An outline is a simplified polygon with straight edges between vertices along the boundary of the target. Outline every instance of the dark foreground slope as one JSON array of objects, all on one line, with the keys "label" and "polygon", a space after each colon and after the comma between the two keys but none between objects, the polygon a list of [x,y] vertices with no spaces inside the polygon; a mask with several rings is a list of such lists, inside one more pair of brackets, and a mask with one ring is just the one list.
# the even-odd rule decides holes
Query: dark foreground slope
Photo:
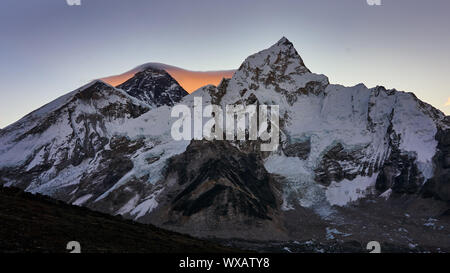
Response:
[{"label": "dark foreground slope", "polygon": [[0,187],[0,252],[70,252],[65,248],[69,241],[80,241],[82,252],[109,252],[156,253],[205,252],[209,253],[232,252],[232,250],[204,241],[180,234],[157,228],[151,225],[147,225],[92,211],[85,208],[69,205],[42,195],[34,195],[14,188]]}]

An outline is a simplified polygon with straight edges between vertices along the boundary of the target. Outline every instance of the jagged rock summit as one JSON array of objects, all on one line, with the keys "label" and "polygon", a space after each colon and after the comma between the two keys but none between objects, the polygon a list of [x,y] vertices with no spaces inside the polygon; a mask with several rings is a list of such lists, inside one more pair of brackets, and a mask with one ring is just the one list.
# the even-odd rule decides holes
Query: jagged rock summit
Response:
[{"label": "jagged rock summit", "polygon": [[136,73],[134,77],[116,87],[125,90],[129,95],[133,96],[153,107],[158,107],[164,105],[172,106],[180,101],[185,96],[189,94],[163,69],[148,67],[143,70]]}]

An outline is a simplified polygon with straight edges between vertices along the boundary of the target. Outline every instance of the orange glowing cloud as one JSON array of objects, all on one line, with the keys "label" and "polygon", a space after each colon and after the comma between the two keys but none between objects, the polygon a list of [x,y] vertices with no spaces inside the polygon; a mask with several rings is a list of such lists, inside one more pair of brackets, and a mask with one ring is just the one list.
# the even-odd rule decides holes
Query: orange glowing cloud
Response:
[{"label": "orange glowing cloud", "polygon": [[446,101],[445,106],[450,106],[450,98],[449,96],[447,103]]},{"label": "orange glowing cloud", "polygon": [[210,71],[205,72],[201,71],[192,71],[173,66],[157,63],[148,63],[140,66],[134,69],[119,75],[102,78],[102,80],[111,85],[116,86],[124,82],[132,77],[139,71],[147,67],[151,67],[165,70],[168,73],[188,92],[191,93],[203,86],[210,84],[217,86],[223,78],[231,78],[236,70]]}]

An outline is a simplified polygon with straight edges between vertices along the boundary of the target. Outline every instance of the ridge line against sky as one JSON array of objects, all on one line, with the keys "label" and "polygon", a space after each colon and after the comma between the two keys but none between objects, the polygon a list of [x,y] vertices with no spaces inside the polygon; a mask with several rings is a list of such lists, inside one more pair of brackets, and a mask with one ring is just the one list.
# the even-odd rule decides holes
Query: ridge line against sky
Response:
[{"label": "ridge line against sky", "polygon": [[236,70],[228,70],[206,71],[193,71],[178,67],[170,65],[159,63],[147,63],[136,67],[126,72],[119,74],[111,76],[100,78],[100,79],[109,84],[113,86],[116,86],[124,82],[134,76],[138,72],[144,69],[149,68],[163,69],[177,81],[187,92],[191,93],[200,88],[204,86],[209,84],[218,85],[223,78],[231,78]]},{"label": "ridge line against sky", "polygon": [[3,0],[3,7],[0,11],[0,34],[3,39],[0,45],[0,79],[2,83],[0,90],[0,128],[7,126],[32,111],[64,94],[81,86],[94,79],[120,74],[139,64],[150,61],[171,64],[196,71],[235,69],[250,55],[270,46],[283,36],[287,37],[294,45],[311,71],[327,75],[332,83],[350,86],[363,83],[370,88],[378,85],[415,93],[417,97],[450,115],[450,89],[446,80],[450,74],[450,19],[448,15],[450,0],[425,1],[419,0],[382,0],[382,6],[368,6],[365,0],[281,0],[277,1],[261,0],[190,0],[149,1],[145,0],[83,0],[81,6],[68,6],[65,0]]}]

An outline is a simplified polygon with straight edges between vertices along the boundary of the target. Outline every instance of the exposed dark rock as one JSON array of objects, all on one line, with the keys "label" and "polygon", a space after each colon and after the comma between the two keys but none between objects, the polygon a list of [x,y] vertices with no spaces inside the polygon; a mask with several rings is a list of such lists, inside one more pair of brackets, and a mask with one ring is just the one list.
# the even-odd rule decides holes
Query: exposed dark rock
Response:
[{"label": "exposed dark rock", "polygon": [[[316,177],[316,182],[328,186],[332,181],[339,182],[344,179],[353,180],[358,175],[366,175],[366,168],[367,170],[367,175],[371,175],[373,171],[373,167],[363,161],[364,157],[364,153],[360,150],[346,150],[341,143],[337,143],[328,150],[323,156],[319,166],[315,169]],[[361,164],[364,168],[360,171],[356,168],[347,166],[360,166]]]},{"label": "exposed dark rock", "polygon": [[376,181],[376,189],[382,192],[390,188],[396,193],[405,193],[412,194],[417,193],[420,187],[424,180],[415,163],[415,157],[410,156],[405,154],[401,154],[397,151],[393,151],[390,156],[381,169]]},{"label": "exposed dark rock", "polygon": [[[169,170],[177,170],[180,185],[186,185],[185,189],[177,195],[172,202],[176,211],[180,211],[185,215],[189,216],[204,209],[209,209],[215,199],[214,208],[217,213],[224,216],[235,214],[242,214],[246,216],[264,219],[270,219],[269,208],[277,208],[277,201],[272,189],[273,179],[264,168],[261,159],[255,154],[244,154],[226,142],[217,141],[211,142],[193,141],[184,154],[175,157],[170,161]],[[192,158],[197,158],[197,163],[186,166],[186,162],[192,161]],[[202,157],[198,158],[200,153]],[[198,198],[191,197],[198,196]]]},{"label": "exposed dark rock", "polygon": [[[127,173],[133,168],[133,164],[129,157],[144,144],[140,141],[131,141],[125,137],[116,136],[111,139],[110,144],[110,149],[102,151],[99,156],[99,164],[95,171],[86,173],[84,175],[80,182],[79,190],[72,195],[75,197],[80,197],[86,194],[91,194],[96,197],[100,196],[103,193],[108,190],[113,186]],[[71,199],[76,200],[76,198]]]},{"label": "exposed dark rock", "polygon": [[148,164],[151,164],[159,160],[161,158],[158,156],[154,157],[148,158],[146,160]]},{"label": "exposed dark rock", "polygon": [[388,127],[387,136],[391,150],[389,157],[384,162],[383,166],[381,166],[376,182],[376,189],[381,192],[391,189],[395,193],[403,194],[402,193],[412,194],[417,193],[424,181],[424,178],[418,169],[416,162],[416,155],[411,153],[404,153],[399,148],[400,136],[393,131],[392,124]]},{"label": "exposed dark rock", "polygon": [[433,178],[429,179],[424,186],[422,193],[424,197],[434,197],[438,199],[446,201],[450,201],[450,128],[445,130],[439,130],[436,136],[436,140],[438,141],[437,152],[433,159],[435,167]]},{"label": "exposed dark rock", "polygon": [[303,160],[307,159],[311,150],[311,142],[309,138],[308,140],[307,140],[303,142],[298,142],[284,145],[282,149],[286,156],[291,157],[297,157]]},{"label": "exposed dark rock", "polygon": [[[170,159],[167,169],[165,184],[174,185],[165,193],[157,212],[151,218],[150,222],[169,228],[201,236],[212,234],[225,237],[245,231],[250,236],[256,236],[256,231],[263,232],[278,230],[282,229],[276,212],[280,206],[278,185],[274,177],[267,172],[259,155],[255,153],[244,153],[227,142],[223,141],[192,141],[185,152]],[[234,231],[230,232],[230,227],[234,227]]]},{"label": "exposed dark rock", "polygon": [[[257,98],[255,94],[253,93],[251,93],[246,100],[246,105],[258,104],[259,105],[258,99]],[[257,110],[259,114],[259,109],[257,109]]]},{"label": "exposed dark rock", "polygon": [[285,95],[288,101],[291,105],[297,101],[299,93],[301,95],[307,95],[312,94],[317,96],[323,94],[324,94],[325,90],[329,83],[325,84],[320,82],[312,81],[306,84],[304,88],[299,88],[296,92],[292,93],[288,92],[289,93],[285,93]]},{"label": "exposed dark rock", "polygon": [[132,78],[116,87],[124,90],[130,95],[148,104],[149,105],[158,107],[163,105],[167,105],[171,106],[180,101],[185,96],[189,94],[179,85],[177,81],[170,76],[166,71],[154,68],[148,68],[135,74]]},{"label": "exposed dark rock", "polygon": [[230,79],[223,78],[219,85],[218,84],[217,88],[211,88],[209,93],[211,96],[211,103],[215,105],[220,105],[222,97],[226,94],[226,92]]}]

